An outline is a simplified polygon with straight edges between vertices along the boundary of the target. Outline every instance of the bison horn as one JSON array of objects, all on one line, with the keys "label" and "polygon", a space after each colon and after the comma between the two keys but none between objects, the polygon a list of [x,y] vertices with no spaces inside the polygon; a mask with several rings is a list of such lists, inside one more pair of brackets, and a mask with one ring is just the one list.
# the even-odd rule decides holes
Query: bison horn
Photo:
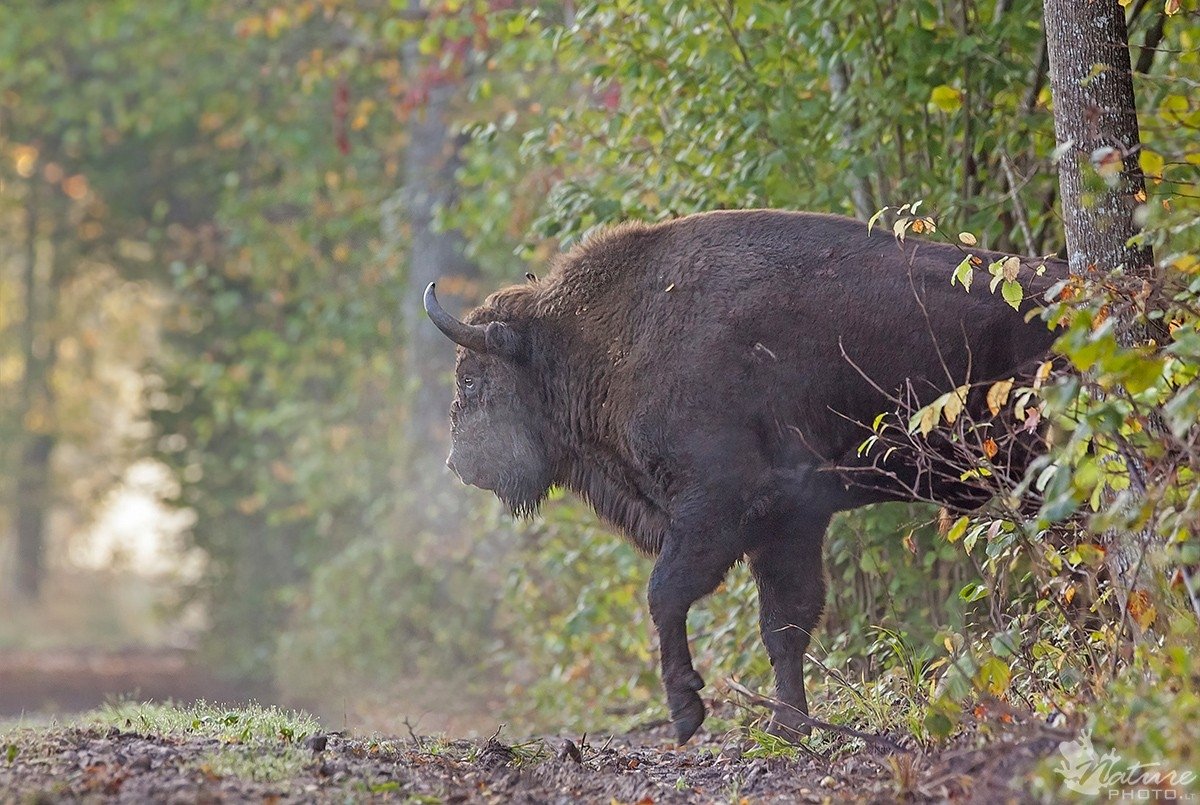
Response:
[{"label": "bison horn", "polygon": [[488,352],[485,326],[466,324],[456,319],[442,308],[435,295],[435,283],[431,282],[425,290],[423,300],[424,308],[429,317],[442,333],[454,342],[470,350],[483,353]]}]

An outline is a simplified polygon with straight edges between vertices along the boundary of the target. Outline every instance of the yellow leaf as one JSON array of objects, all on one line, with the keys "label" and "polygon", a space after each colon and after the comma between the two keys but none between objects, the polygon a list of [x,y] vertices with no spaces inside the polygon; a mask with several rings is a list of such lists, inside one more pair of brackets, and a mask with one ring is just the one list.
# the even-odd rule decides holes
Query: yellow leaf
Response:
[{"label": "yellow leaf", "polygon": [[874,225],[885,212],[889,210],[889,207],[883,207],[883,208],[875,212],[868,221],[868,235],[870,235]]},{"label": "yellow leaf", "polygon": [[33,146],[18,145],[13,148],[12,152],[16,170],[19,175],[25,178],[31,177],[35,170],[38,154],[38,149]]},{"label": "yellow leaf", "polygon": [[1165,162],[1164,157],[1153,151],[1143,148],[1140,153],[1139,158],[1139,162],[1144,175],[1157,180],[1161,180]]},{"label": "yellow leaf", "polygon": [[1053,366],[1052,361],[1046,361],[1040,365],[1035,375],[1033,387],[1035,391],[1040,389],[1043,384],[1049,379]]},{"label": "yellow leaf", "polygon": [[1014,384],[1014,378],[1008,378],[1008,379],[997,382],[990,387],[986,396],[986,402],[992,415],[998,414],[1007,401],[1012,388]]},{"label": "yellow leaf", "polygon": [[966,400],[968,389],[968,385],[964,385],[957,388],[946,396],[946,400],[943,406],[943,414],[948,424],[953,424],[963,410]]},{"label": "yellow leaf", "polygon": [[948,85],[943,84],[934,88],[931,93],[929,102],[939,109],[944,112],[951,113],[956,111],[962,107],[962,93],[957,89]]},{"label": "yellow leaf", "polygon": [[968,246],[973,246],[977,244],[977,239],[971,232],[962,232],[957,236],[960,242]]},{"label": "yellow leaf", "polygon": [[1200,270],[1200,259],[1195,255],[1186,253],[1173,260],[1174,267],[1180,271],[1187,273],[1193,273]]},{"label": "yellow leaf", "polygon": [[1128,612],[1141,629],[1145,630],[1156,620],[1157,616],[1156,608],[1145,591],[1137,590],[1130,594],[1128,601]]},{"label": "yellow leaf", "polygon": [[1106,550],[1101,546],[1095,543],[1082,543],[1077,545],[1069,556],[1073,560],[1071,564],[1078,564],[1082,563],[1094,568],[1099,568],[1104,562],[1106,554]]},{"label": "yellow leaf", "polygon": [[1003,276],[1005,281],[1012,282],[1016,280],[1019,274],[1020,260],[1017,256],[1009,256],[1003,262],[1001,267]]},{"label": "yellow leaf", "polygon": [[922,408],[919,424],[919,431],[922,436],[927,436],[936,424],[940,412],[936,406],[932,405]]},{"label": "yellow leaf", "polygon": [[1189,100],[1186,96],[1177,94],[1170,94],[1163,98],[1158,107],[1158,115],[1169,123],[1179,123],[1189,110],[1190,106]]},{"label": "yellow leaf", "polygon": [[903,242],[904,240],[906,231],[909,224],[909,219],[901,218],[896,221],[893,226],[893,234],[899,241]]}]

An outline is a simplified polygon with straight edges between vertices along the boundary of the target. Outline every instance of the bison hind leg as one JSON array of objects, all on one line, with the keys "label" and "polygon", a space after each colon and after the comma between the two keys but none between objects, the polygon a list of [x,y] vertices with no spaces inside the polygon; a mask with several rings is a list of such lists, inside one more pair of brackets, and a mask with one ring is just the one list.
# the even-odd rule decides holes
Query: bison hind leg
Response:
[{"label": "bison hind leg", "polygon": [[777,705],[768,731],[793,741],[809,732],[804,677],[804,659],[813,631],[819,623],[824,606],[826,589],[822,557],[823,539],[830,515],[797,511],[791,517],[778,523],[778,530],[771,535],[762,537],[747,557],[758,588],[760,603],[760,633],[775,672]]}]

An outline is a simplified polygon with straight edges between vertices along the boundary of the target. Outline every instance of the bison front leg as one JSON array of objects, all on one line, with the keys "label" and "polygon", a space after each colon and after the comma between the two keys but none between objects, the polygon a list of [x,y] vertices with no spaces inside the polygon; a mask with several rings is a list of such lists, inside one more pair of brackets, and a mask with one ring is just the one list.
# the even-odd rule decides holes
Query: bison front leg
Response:
[{"label": "bison front leg", "polygon": [[823,535],[829,521],[828,515],[809,520],[761,544],[749,555],[750,565],[758,587],[760,603],[760,632],[775,673],[777,705],[768,732],[792,741],[810,732],[803,716],[808,715],[803,666],[812,631],[816,628],[823,610],[826,590],[822,560]]},{"label": "bison front leg", "polygon": [[715,589],[741,552],[731,546],[705,540],[698,531],[680,532],[673,527],[668,534],[651,576],[648,593],[650,612],[659,636],[663,683],[678,744],[685,744],[703,723],[706,711],[698,693],[705,683],[694,669],[688,643],[686,618],[692,604]]}]

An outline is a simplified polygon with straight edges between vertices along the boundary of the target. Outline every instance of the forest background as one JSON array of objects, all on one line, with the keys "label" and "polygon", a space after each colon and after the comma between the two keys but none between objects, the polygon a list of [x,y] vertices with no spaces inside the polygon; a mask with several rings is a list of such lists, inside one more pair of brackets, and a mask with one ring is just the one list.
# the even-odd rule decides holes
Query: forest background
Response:
[{"label": "forest background", "polygon": [[[595,729],[663,716],[644,590],[650,565],[571,500],[557,497],[538,520],[513,524],[486,493],[462,488],[443,466],[453,349],[420,312],[420,292],[432,278],[457,310],[534,271],[596,227],[631,218],[657,220],[713,208],[772,207],[839,212],[867,220],[882,208],[928,236],[1037,256],[1065,248],[1043,6],[1028,0],[593,2],[115,0],[100,2],[7,3],[0,18],[0,597],[11,616],[0,629],[0,648],[184,641],[224,676],[343,717],[390,719],[421,709],[435,723]],[[1083,715],[1101,740],[1141,757],[1197,764],[1196,589],[1200,388],[1200,190],[1200,19],[1194,2],[1123,2],[1142,144],[1089,155],[1088,180],[1098,193],[1124,170],[1146,175],[1138,219],[1155,259],[1153,282],[1100,271],[1052,300],[1066,366],[1028,389],[1021,405],[1054,422],[1060,438],[1020,491],[1033,495],[1036,515],[1002,507],[959,519],[918,504],[879,506],[839,517],[829,535],[830,610],[815,649],[833,679],[853,680],[853,695],[830,683],[824,716],[935,742],[952,734],[972,700],[982,694],[1037,713]],[[741,568],[692,617],[701,674],[766,690],[770,667],[758,645],[753,584]],[[1110,566],[1113,532],[1150,534],[1146,579],[1121,596]],[[1130,340],[1116,325],[1133,321],[1165,336]]]}]

